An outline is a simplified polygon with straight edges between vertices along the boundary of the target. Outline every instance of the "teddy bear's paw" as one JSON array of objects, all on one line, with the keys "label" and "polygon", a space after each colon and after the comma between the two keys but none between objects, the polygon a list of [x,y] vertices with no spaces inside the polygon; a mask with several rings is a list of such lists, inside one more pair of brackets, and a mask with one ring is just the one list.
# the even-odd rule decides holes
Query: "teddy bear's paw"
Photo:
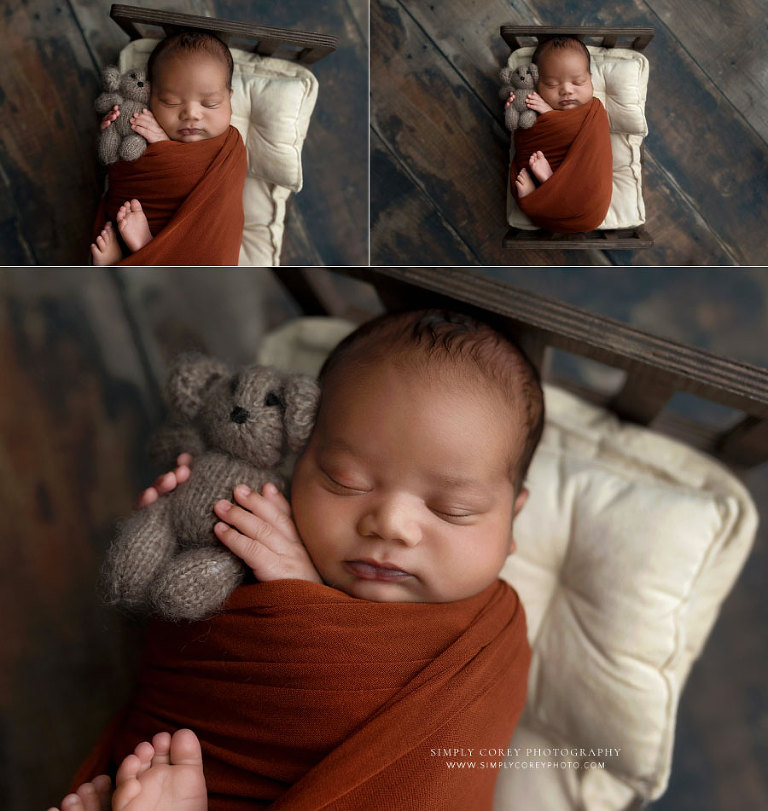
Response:
[{"label": "teddy bear's paw", "polygon": [[187,550],[174,557],[159,573],[152,586],[150,597],[153,612],[171,620],[185,620],[190,621],[203,619],[215,613],[243,578],[244,565],[225,548],[204,548]]}]

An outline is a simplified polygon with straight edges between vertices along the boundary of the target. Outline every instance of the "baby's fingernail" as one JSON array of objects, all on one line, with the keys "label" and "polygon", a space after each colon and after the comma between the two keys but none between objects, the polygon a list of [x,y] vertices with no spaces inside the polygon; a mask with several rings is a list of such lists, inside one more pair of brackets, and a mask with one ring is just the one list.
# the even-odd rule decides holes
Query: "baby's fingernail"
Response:
[{"label": "baby's fingernail", "polygon": [[227,499],[222,499],[215,504],[216,509],[222,512],[228,512],[233,505]]},{"label": "baby's fingernail", "polygon": [[236,485],[235,491],[238,495],[243,496],[248,496],[251,492],[250,488],[245,485]]},{"label": "baby's fingernail", "polygon": [[276,487],[273,483],[269,482],[263,486],[262,491],[263,495],[274,495],[278,492]]},{"label": "baby's fingernail", "polygon": [[214,531],[216,534],[220,534],[224,532],[230,528],[226,523],[222,522],[217,522],[214,527]]}]

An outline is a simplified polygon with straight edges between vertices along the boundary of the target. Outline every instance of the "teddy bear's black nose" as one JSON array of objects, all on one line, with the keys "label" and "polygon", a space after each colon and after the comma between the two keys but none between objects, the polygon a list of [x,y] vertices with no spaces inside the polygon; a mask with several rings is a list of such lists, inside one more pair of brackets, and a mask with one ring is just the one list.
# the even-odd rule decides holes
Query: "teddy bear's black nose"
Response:
[{"label": "teddy bear's black nose", "polygon": [[139,81],[138,83],[137,81],[137,85],[138,87],[142,87],[144,86],[144,82]]},{"label": "teddy bear's black nose", "polygon": [[248,410],[241,408],[243,407],[236,406],[232,411],[230,415],[230,420],[238,424],[242,424],[246,422],[250,415]]}]

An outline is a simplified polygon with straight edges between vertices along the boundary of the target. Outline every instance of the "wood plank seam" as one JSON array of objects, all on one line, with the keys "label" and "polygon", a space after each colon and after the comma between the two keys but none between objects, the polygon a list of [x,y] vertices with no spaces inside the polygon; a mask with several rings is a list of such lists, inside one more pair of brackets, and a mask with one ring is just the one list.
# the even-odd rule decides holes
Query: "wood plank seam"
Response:
[{"label": "wood plank seam", "polygon": [[423,183],[420,180],[410,169],[406,164],[399,160],[398,154],[376,126],[371,115],[371,129],[377,136],[389,153],[395,163],[399,165],[404,173],[410,178],[414,185],[429,203],[445,225],[451,232],[459,243],[477,260],[477,264],[481,266],[483,265],[482,259],[476,252],[463,238],[451,222],[445,218],[442,208],[438,203],[426,190]]}]

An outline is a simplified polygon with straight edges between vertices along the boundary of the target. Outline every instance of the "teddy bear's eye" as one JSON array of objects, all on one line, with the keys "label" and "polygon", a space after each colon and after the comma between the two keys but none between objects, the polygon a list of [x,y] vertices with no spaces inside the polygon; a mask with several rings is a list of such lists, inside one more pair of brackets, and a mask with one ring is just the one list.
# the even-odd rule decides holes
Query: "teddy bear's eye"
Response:
[{"label": "teddy bear's eye", "polygon": [[270,391],[267,395],[263,404],[268,407],[277,406],[283,406],[283,402],[277,395]]},{"label": "teddy bear's eye", "polygon": [[130,78],[135,79],[136,79],[136,75],[137,74],[133,73],[131,75],[130,73]]}]

